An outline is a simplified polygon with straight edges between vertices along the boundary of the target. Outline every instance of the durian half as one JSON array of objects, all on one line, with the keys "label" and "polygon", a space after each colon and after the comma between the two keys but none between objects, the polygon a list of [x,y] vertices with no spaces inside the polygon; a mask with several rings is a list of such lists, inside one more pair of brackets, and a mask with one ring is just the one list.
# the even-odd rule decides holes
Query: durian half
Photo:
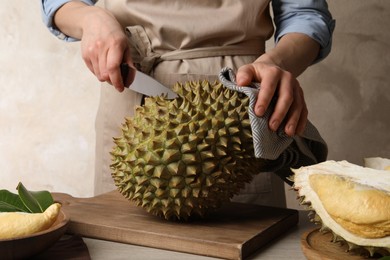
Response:
[{"label": "durian half", "polygon": [[384,170],[390,171],[390,159],[386,158],[378,157],[372,157],[368,158],[364,158],[364,166],[367,167],[375,169]]},{"label": "durian half", "polygon": [[342,240],[348,241],[349,249],[365,248],[372,256],[376,251],[386,256],[390,251],[390,171],[373,169],[352,164],[346,161],[327,161],[315,165],[293,169],[294,174],[293,178],[294,182],[293,188],[297,191],[302,203],[309,206],[309,209],[313,211],[311,215],[315,222],[322,224],[322,230],[332,231],[336,242]]},{"label": "durian half", "polygon": [[234,195],[262,169],[263,160],[254,158],[254,153],[250,123],[247,109],[249,102],[248,97],[242,94],[224,87],[221,83],[199,82],[177,83],[172,89],[178,94],[177,98],[170,100],[163,96],[147,98],[145,104],[136,108],[135,117],[127,118],[122,128],[122,136],[114,139],[116,145],[112,152],[113,162],[111,166],[113,179],[120,192],[128,199],[134,201],[151,213],[169,219],[186,219],[194,214],[202,216],[210,210],[217,208],[224,202],[229,200]]}]

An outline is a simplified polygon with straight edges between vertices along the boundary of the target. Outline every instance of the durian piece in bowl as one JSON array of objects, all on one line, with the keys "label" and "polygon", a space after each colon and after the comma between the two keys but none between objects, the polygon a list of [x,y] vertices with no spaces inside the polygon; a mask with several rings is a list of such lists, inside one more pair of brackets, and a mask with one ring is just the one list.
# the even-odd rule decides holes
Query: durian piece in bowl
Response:
[{"label": "durian piece in bowl", "polygon": [[361,249],[367,250],[371,256],[376,252],[385,255],[390,254],[390,171],[380,170],[360,166],[344,161],[327,161],[325,162],[297,169],[293,169],[294,188],[297,192],[302,204],[306,205],[312,211],[310,215],[313,221],[322,225],[322,230],[333,232],[334,237],[334,241],[347,241],[350,250]]},{"label": "durian piece in bowl", "polygon": [[179,96],[171,101],[164,96],[146,98],[145,105],[137,107],[134,117],[127,118],[122,128],[122,136],[114,139],[116,145],[112,152],[113,162],[111,166],[113,179],[120,192],[127,198],[151,213],[169,219],[186,219],[194,214],[202,216],[209,211],[217,208],[224,202],[229,200],[234,195],[262,169],[263,160],[254,158],[254,152],[250,122],[247,110],[249,99],[245,95],[226,88],[220,83],[196,82],[177,83],[173,89]]}]

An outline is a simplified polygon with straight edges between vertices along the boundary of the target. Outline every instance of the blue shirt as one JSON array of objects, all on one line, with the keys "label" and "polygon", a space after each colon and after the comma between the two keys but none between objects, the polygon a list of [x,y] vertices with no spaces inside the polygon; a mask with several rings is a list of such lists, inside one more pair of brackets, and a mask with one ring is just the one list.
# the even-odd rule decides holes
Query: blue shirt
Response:
[{"label": "blue shirt", "polygon": [[[302,33],[312,38],[320,44],[321,48],[320,52],[315,62],[320,61],[328,55],[331,49],[332,41],[332,36],[335,25],[335,21],[330,14],[326,0],[273,0],[272,3],[275,27],[275,42],[277,43],[281,37],[288,33]],[[45,24],[54,35],[63,40],[68,41],[76,41],[76,39],[66,36],[53,25],[53,17],[56,11],[64,4],[71,0],[41,0],[42,14],[43,20]],[[94,0],[80,0],[89,5],[93,5],[97,2]]]}]

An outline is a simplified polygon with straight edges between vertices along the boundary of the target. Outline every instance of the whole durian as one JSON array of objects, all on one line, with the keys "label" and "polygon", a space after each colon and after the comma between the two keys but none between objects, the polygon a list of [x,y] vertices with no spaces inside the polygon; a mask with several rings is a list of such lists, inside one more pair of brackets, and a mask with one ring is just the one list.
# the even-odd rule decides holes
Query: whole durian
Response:
[{"label": "whole durian", "polygon": [[329,231],[333,232],[334,242],[346,241],[350,250],[362,253],[367,252],[372,256],[376,253],[384,255],[390,254],[390,171],[373,169],[352,164],[346,161],[327,161],[315,165],[293,169],[294,188],[297,192],[302,204],[307,205],[312,212],[310,215],[313,221],[322,225],[322,231]]},{"label": "whole durian", "polygon": [[260,171],[263,160],[254,158],[251,129],[247,111],[249,100],[245,95],[226,88],[221,83],[199,82],[178,83],[172,88],[179,96],[171,100],[163,96],[152,97],[146,98],[145,104],[137,107],[133,118],[127,118],[122,128],[122,136],[114,139],[116,145],[112,151],[113,161],[111,166],[113,179],[120,192],[127,198],[146,209],[150,213],[170,219],[186,219],[193,215],[203,216],[208,210],[217,208],[224,202],[229,200],[235,194]]}]

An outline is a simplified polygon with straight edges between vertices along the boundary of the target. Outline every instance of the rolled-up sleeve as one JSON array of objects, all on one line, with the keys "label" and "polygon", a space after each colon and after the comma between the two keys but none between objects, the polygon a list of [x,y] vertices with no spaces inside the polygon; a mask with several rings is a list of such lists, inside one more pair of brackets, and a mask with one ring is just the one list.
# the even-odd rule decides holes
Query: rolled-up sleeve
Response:
[{"label": "rolled-up sleeve", "polygon": [[272,4],[274,15],[274,20],[276,28],[275,33],[275,42],[277,43],[281,37],[289,33],[303,33],[310,37],[319,43],[321,47],[320,52],[316,59],[313,63],[318,62],[326,57],[330,52],[332,44],[332,36],[335,26],[335,21],[329,11],[326,0],[273,0]]},{"label": "rolled-up sleeve", "polygon": [[[60,39],[66,41],[75,41],[79,40],[68,36],[64,34],[54,26],[53,19],[55,13],[60,7],[68,2],[72,1],[70,0],[41,0],[41,9],[42,19],[45,25],[47,26],[51,33]],[[83,2],[88,5],[94,5],[96,1],[92,0],[81,0],[79,1]]]}]

